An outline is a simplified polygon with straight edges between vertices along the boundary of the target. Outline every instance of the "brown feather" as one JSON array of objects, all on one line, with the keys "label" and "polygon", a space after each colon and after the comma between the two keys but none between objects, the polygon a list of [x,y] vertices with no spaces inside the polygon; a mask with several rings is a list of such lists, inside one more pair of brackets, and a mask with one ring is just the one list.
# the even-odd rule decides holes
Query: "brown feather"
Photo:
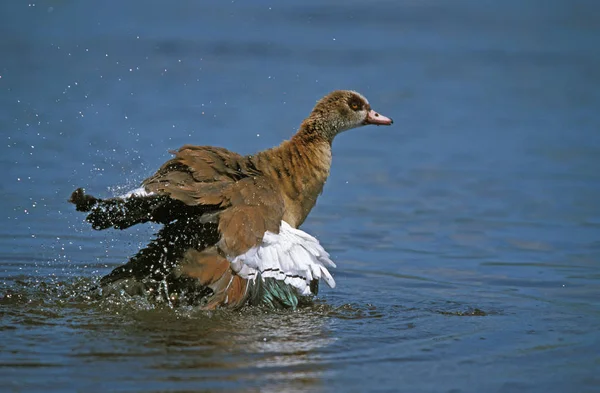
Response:
[{"label": "brown feather", "polygon": [[[320,100],[294,137],[277,147],[246,157],[219,147],[186,145],[174,152],[174,157],[162,165],[155,174],[141,184],[160,204],[150,208],[149,216],[134,222],[179,222],[180,218],[190,232],[196,230],[194,225],[216,224],[219,239],[214,246],[203,250],[190,248],[182,258],[176,260],[180,274],[197,279],[200,284],[211,288],[214,292],[207,307],[212,308],[225,304],[241,304],[245,299],[249,283],[233,272],[227,259],[239,255],[260,244],[266,231],[278,233],[282,219],[295,228],[302,224],[315,204],[329,175],[332,157],[331,146],[333,139],[339,132],[366,124],[366,112],[357,109],[370,109],[368,102],[353,91],[335,91]],[[78,209],[87,211],[102,201],[76,191],[71,199]],[[163,202],[170,198],[183,203],[174,205]],[[190,224],[190,217],[196,217],[195,224]]]},{"label": "brown feather", "polygon": [[269,176],[272,182],[278,185],[283,197],[285,213],[282,218],[292,226],[297,227],[302,224],[315,204],[318,196],[321,192],[329,174],[331,163],[331,144],[326,140],[301,131],[289,141],[284,142],[278,147],[261,152],[254,157],[256,167]]},{"label": "brown feather", "polygon": [[220,255],[217,252],[213,247],[200,251],[191,248],[185,253],[180,265],[179,269],[181,273],[187,276],[192,277],[197,279],[201,285],[210,287],[215,282],[224,275],[229,268],[229,262]]},{"label": "brown feather", "polygon": [[191,249],[187,251],[179,267],[179,274],[192,278],[197,279],[200,284],[211,289],[213,293],[203,307],[206,309],[214,309],[223,306],[231,307],[235,308],[243,305],[246,299],[248,286],[247,280],[237,275],[232,271],[228,260],[221,256],[215,248],[211,247],[202,251]]}]

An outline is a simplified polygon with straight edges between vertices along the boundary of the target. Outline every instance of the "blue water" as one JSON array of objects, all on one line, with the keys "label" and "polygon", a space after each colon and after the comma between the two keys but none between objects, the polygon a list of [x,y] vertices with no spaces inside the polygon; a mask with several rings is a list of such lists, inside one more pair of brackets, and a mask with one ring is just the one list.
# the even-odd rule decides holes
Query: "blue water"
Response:
[{"label": "blue water", "polygon": [[[0,380],[5,391],[278,391],[527,392],[600,392],[600,3],[592,0],[483,1],[479,0],[331,1],[278,2],[118,1],[92,2],[44,0],[35,2],[9,1],[0,2],[0,164],[2,170],[0,216]],[[292,135],[319,97],[334,89],[354,89],[367,96],[375,110],[396,120],[392,128],[365,127],[342,134],[335,140],[332,175],[303,229],[317,237],[337,262],[335,290],[324,288],[315,304],[294,312],[251,310],[208,313],[192,309],[172,309],[125,296],[119,301],[95,298],[89,290],[99,278],[144,246],[158,227],[149,225],[124,231],[94,232],[65,200],[80,185],[96,195],[110,196],[135,186],[169,157],[168,151],[187,143],[222,146],[247,154],[275,145]]]}]

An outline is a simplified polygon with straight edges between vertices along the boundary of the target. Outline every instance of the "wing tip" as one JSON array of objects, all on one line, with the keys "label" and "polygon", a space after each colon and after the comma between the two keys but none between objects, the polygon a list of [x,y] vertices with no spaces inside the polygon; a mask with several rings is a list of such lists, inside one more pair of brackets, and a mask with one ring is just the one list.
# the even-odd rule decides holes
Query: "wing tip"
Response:
[{"label": "wing tip", "polygon": [[93,206],[97,203],[98,199],[90,195],[85,194],[85,189],[80,187],[75,190],[71,195],[68,201],[76,206],[76,210],[79,211],[86,212],[91,210]]}]

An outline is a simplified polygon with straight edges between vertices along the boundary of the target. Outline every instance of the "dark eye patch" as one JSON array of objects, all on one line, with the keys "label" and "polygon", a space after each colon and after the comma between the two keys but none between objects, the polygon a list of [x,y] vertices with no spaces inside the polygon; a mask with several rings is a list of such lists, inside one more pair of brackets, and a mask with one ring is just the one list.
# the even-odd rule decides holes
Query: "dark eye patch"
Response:
[{"label": "dark eye patch", "polygon": [[354,96],[348,100],[348,105],[351,109],[355,111],[362,110],[364,105],[363,101],[358,97]]}]

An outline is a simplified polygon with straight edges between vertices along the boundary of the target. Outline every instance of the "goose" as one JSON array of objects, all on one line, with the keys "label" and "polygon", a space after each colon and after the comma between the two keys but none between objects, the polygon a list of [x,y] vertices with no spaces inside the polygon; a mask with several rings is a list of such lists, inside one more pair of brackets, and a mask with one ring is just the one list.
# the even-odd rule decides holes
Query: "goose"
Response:
[{"label": "goose", "polygon": [[86,219],[96,231],[110,228],[125,229],[137,224],[151,222],[163,224],[156,237],[125,264],[117,267],[99,281],[101,288],[133,288],[147,294],[153,293],[172,304],[187,304],[210,310],[220,308],[239,308],[245,305],[262,305],[273,308],[295,308],[304,300],[317,295],[320,279],[334,289],[335,282],[328,269],[336,266],[316,238],[299,229],[316,202],[328,177],[332,160],[332,142],[339,133],[366,125],[391,125],[393,120],[374,111],[365,97],[355,91],[337,90],[320,99],[293,137],[277,146],[252,155],[243,156],[220,147],[186,145],[171,153],[175,156],[163,164],[156,173],[143,181],[140,187],[120,196],[102,199],[87,194],[82,187],[74,191],[69,200],[78,211],[88,213]]}]

